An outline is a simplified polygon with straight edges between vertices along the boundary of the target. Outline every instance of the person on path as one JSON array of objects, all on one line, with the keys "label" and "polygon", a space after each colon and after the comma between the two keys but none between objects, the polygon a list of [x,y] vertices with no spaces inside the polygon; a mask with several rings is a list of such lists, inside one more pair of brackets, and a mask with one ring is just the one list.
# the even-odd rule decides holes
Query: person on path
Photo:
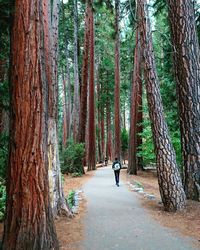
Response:
[{"label": "person on path", "polygon": [[116,156],[115,160],[112,165],[112,168],[114,171],[116,184],[119,188],[119,177],[121,168],[121,164],[117,157]]},{"label": "person on path", "polygon": [[108,160],[106,156],[105,158],[105,166],[107,166],[108,162]]}]

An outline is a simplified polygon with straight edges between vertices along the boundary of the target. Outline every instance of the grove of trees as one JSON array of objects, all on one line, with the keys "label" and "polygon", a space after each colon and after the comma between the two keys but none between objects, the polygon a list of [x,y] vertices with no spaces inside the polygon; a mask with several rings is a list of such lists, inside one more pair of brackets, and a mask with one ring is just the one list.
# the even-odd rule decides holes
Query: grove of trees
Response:
[{"label": "grove of trees", "polygon": [[62,174],[84,175],[86,171],[96,170],[96,163],[102,163],[106,156],[109,161],[113,161],[116,157],[127,165],[127,172],[134,175],[148,167],[157,169],[158,182],[164,210],[171,211],[183,210],[186,205],[186,199],[200,201],[200,53],[199,44],[200,28],[199,24],[200,14],[198,2],[190,0],[156,0],[152,1],[142,0],[117,0],[113,1],[89,0],[29,0],[0,0],[0,123],[0,220],[5,222],[2,249],[59,249],[54,222],[54,218],[60,215],[71,216],[72,214],[64,195],[62,184]]}]

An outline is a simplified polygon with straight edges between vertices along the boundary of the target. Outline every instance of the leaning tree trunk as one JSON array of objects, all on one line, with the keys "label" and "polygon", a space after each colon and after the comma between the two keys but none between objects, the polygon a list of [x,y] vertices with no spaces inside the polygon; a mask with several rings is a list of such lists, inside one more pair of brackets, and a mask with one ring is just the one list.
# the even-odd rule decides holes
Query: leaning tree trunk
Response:
[{"label": "leaning tree trunk", "polygon": [[181,131],[182,152],[183,156],[185,175],[185,189],[187,198],[191,199],[200,200],[200,104],[200,76],[199,72],[200,66],[200,60],[199,56],[200,52],[195,19],[193,1],[189,0],[176,1],[168,0],[169,16],[172,34],[172,40],[174,51],[174,61],[176,77],[178,97],[179,101],[180,125]]},{"label": "leaning tree trunk", "polygon": [[147,7],[146,0],[138,0],[138,5],[140,9],[138,17],[141,19],[141,40],[144,51],[144,63],[145,77],[149,110],[153,134],[154,143],[156,155],[157,167],[158,179],[161,196],[164,207],[167,211],[171,211],[180,210],[185,207],[185,194],[183,188],[179,171],[177,166],[175,153],[170,139],[167,125],[165,120],[158,79],[153,51],[152,39],[152,35],[150,29],[150,21],[148,15],[148,11]]},{"label": "leaning tree trunk", "polygon": [[80,103],[80,99],[79,88],[80,90],[79,81],[79,77],[78,58],[78,13],[77,4],[77,0],[74,0],[74,12],[73,10],[74,16],[74,94],[73,113],[73,135],[75,143],[77,141],[78,129],[79,115]]},{"label": "leaning tree trunk", "polygon": [[140,70],[139,70],[141,62],[141,50],[140,45],[139,26],[139,22],[137,27],[136,34],[136,42],[134,56],[134,65],[133,76],[131,94],[131,98],[130,119],[130,128],[129,137],[128,158],[128,166],[127,173],[137,175],[137,155],[136,157],[137,151],[137,128],[138,106],[138,100],[137,100],[139,88],[139,82],[141,77],[140,74]]},{"label": "leaning tree trunk", "polygon": [[[49,108],[48,131],[48,152],[49,174],[50,198],[54,217],[60,214],[71,215],[71,212],[63,194],[61,174],[58,143],[57,124],[58,95],[58,73],[57,69],[58,57],[58,32],[59,0],[54,0],[51,7],[49,4],[49,10],[48,14],[44,12],[45,24],[45,53],[47,78],[49,87],[49,98],[48,102]],[[51,23],[49,24],[48,20],[51,20]],[[51,10],[52,14],[50,16]],[[50,37],[52,34],[52,38]]]},{"label": "leaning tree trunk", "polygon": [[120,47],[119,28],[119,10],[120,0],[115,0],[115,83],[114,98],[115,122],[114,120],[115,128],[115,140],[114,142],[115,158],[116,156],[119,160],[121,157],[121,140],[120,115]]},{"label": "leaning tree trunk", "polygon": [[8,171],[7,186],[6,220],[3,241],[3,250],[14,249],[38,250],[51,249],[59,249],[56,233],[54,226],[49,194],[48,170],[47,149],[47,135],[48,129],[47,125],[48,109],[47,105],[48,93],[48,89],[46,77],[45,61],[43,53],[44,49],[43,39],[44,35],[44,26],[43,13],[47,12],[47,8],[48,4],[46,0],[35,0],[30,3],[24,0],[15,0],[15,8],[13,30],[12,34],[11,51],[12,56],[11,67],[11,112],[10,147]]},{"label": "leaning tree trunk", "polygon": [[94,67],[95,63],[94,56],[94,16],[93,12],[92,7],[90,7],[91,11],[90,12],[91,17],[90,30],[90,70],[89,89],[89,110],[88,129],[89,127],[88,134],[88,171],[97,169],[96,168],[96,153],[95,124],[95,92],[94,73]]},{"label": "leaning tree trunk", "polygon": [[82,71],[82,75],[81,94],[81,99],[80,108],[79,119],[78,138],[78,142],[80,143],[84,143],[85,141],[86,130],[87,116],[87,105],[88,77],[89,54],[89,49],[90,29],[90,13],[89,15],[90,9],[88,2],[87,4],[85,18],[85,26],[84,43],[83,60]]}]

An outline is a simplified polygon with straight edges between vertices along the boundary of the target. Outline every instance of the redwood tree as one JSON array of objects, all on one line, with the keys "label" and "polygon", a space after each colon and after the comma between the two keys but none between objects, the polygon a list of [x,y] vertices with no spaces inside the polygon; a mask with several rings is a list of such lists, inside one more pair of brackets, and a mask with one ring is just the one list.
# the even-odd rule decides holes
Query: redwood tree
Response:
[{"label": "redwood tree", "polygon": [[88,128],[88,170],[92,170],[96,169],[96,153],[95,124],[95,92],[94,73],[94,67],[95,63],[94,54],[94,15],[91,5],[90,7],[90,13],[91,17],[90,28],[90,70],[89,89],[89,109]]},{"label": "redwood tree", "polygon": [[174,52],[174,62],[178,96],[179,102],[180,126],[181,130],[181,136],[182,150],[185,174],[185,190],[187,198],[191,199],[200,200],[200,188],[198,188],[200,176],[200,98],[200,76],[199,72],[200,66],[200,60],[199,56],[200,52],[194,13],[194,4],[192,0],[176,0],[178,1],[167,0],[169,9],[169,17],[172,35],[172,41]]},{"label": "redwood tree", "polygon": [[131,98],[130,119],[130,127],[129,138],[128,159],[128,167],[127,172],[130,174],[137,174],[137,159],[136,155],[137,151],[137,134],[138,108],[139,110],[138,104],[139,84],[141,77],[140,73],[141,55],[140,41],[139,30],[139,22],[138,24],[136,34],[136,42],[134,56],[134,67],[132,85],[131,94]]},{"label": "redwood tree", "polygon": [[78,118],[80,106],[80,99],[79,88],[80,90],[79,81],[79,77],[78,58],[78,15],[77,0],[74,0],[74,8],[73,12],[74,16],[74,93],[73,112],[73,135],[75,143],[77,140],[78,128],[79,116]]},{"label": "redwood tree", "polygon": [[121,135],[120,120],[120,47],[119,28],[119,10],[120,0],[115,0],[115,81],[114,100],[114,119],[115,131],[114,135],[115,135],[114,148],[115,158],[116,156],[119,160],[121,156],[121,138],[120,133]]},{"label": "redwood tree", "polygon": [[80,107],[79,118],[78,137],[78,142],[80,143],[84,143],[85,141],[86,130],[87,116],[87,100],[88,80],[88,75],[89,55],[89,48],[90,28],[90,18],[91,20],[90,13],[90,7],[87,1],[85,20],[85,24],[84,43],[83,59],[82,68],[82,74],[81,93],[81,98]]},{"label": "redwood tree", "polygon": [[153,50],[152,40],[152,36],[150,28],[150,21],[148,15],[148,10],[146,0],[138,0],[139,13],[141,13],[138,17],[141,21],[141,37],[142,45],[144,52],[144,64],[145,78],[149,111],[153,135],[156,157],[157,168],[159,187],[163,204],[165,209],[168,211],[182,210],[185,206],[185,195],[182,184],[181,179],[176,161],[176,156],[172,145],[164,115],[163,107],[161,99],[158,76],[157,75],[154,55]]},{"label": "redwood tree", "polygon": [[47,125],[48,109],[47,105],[48,93],[47,78],[45,66],[46,62],[44,51],[44,26],[43,13],[48,11],[48,1],[44,0],[36,0],[29,2],[22,0],[15,0],[15,6],[14,21],[12,33],[11,52],[11,117],[10,151],[8,168],[6,218],[3,242],[3,249],[25,249],[30,250],[55,249],[59,248],[53,221],[52,211],[49,194],[48,170],[47,147],[47,141],[48,129]]}]

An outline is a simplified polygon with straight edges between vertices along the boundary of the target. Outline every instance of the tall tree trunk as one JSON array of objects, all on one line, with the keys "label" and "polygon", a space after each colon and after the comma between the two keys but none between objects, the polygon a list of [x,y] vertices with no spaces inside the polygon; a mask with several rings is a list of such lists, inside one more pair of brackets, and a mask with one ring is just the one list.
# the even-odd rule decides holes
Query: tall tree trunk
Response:
[{"label": "tall tree trunk", "polygon": [[128,159],[128,166],[127,173],[137,175],[137,155],[136,157],[137,149],[137,128],[138,108],[138,102],[139,82],[141,77],[139,73],[140,73],[140,69],[139,71],[141,60],[141,55],[140,40],[139,31],[140,27],[138,22],[138,26],[136,32],[136,42],[134,56],[134,63],[133,78],[132,83],[131,98],[130,119],[130,127],[129,138]]},{"label": "tall tree trunk", "polygon": [[88,134],[88,171],[96,169],[96,145],[95,132],[96,134],[95,127],[95,91],[94,72],[95,63],[94,54],[94,16],[93,11],[91,6],[90,8],[91,17],[90,30],[90,70],[89,89],[89,110],[88,129],[89,127]]},{"label": "tall tree trunk", "polygon": [[88,77],[89,53],[89,49],[90,29],[90,13],[89,15],[90,9],[88,2],[87,4],[85,18],[85,25],[84,44],[83,58],[82,71],[82,75],[81,94],[81,99],[80,108],[79,119],[78,138],[78,142],[80,143],[84,143],[85,141],[86,128],[87,118],[87,103]]},{"label": "tall tree trunk", "polygon": [[74,12],[73,10],[74,16],[74,94],[73,113],[73,135],[75,143],[77,141],[78,129],[79,116],[80,104],[80,96],[79,92],[80,88],[79,83],[79,77],[78,58],[78,13],[77,4],[77,0],[74,0]]},{"label": "tall tree trunk", "polygon": [[106,155],[107,159],[113,160],[112,149],[113,148],[112,143],[112,136],[111,121],[111,117],[110,102],[108,98],[108,88],[107,90],[107,94],[106,111],[106,122],[107,138],[106,151]]},{"label": "tall tree trunk", "polygon": [[[105,119],[104,114],[104,106],[102,103],[100,110],[100,115],[101,123],[100,121],[101,125],[101,141],[102,155],[103,160],[105,156],[105,126],[104,117]],[[102,91],[104,90],[101,88],[101,93],[103,93]]]},{"label": "tall tree trunk", "polygon": [[[49,4],[49,13],[44,13],[45,23],[45,49],[46,67],[47,77],[49,88],[49,97],[48,104],[49,109],[48,130],[48,153],[49,175],[50,199],[53,211],[53,214],[55,217],[60,214],[71,215],[69,207],[65,200],[62,187],[61,173],[59,155],[58,141],[57,128],[57,121],[58,99],[58,73],[57,69],[58,57],[58,32],[59,10],[59,0],[54,0],[50,6]],[[52,21],[49,25],[48,20]],[[49,14],[52,18],[50,19]],[[50,38],[52,34],[52,39]]]},{"label": "tall tree trunk", "polygon": [[71,88],[71,83],[70,72],[69,57],[68,40],[68,36],[66,39],[66,71],[66,77],[67,83],[66,87],[67,95],[66,100],[67,116],[67,139],[71,138],[72,137],[71,133],[72,121],[72,105]]},{"label": "tall tree trunk", "polygon": [[101,136],[101,118],[100,105],[101,107],[100,100],[100,89],[99,74],[99,70],[97,70],[97,90],[98,106],[97,108],[98,122],[97,139],[98,141],[98,160],[99,162],[103,160],[102,151]]},{"label": "tall tree trunk", "polygon": [[119,28],[119,10],[120,0],[115,0],[115,86],[114,95],[115,121],[115,141],[114,143],[115,157],[117,157],[119,160],[121,156],[121,140],[120,115],[120,47]]},{"label": "tall tree trunk", "polygon": [[47,8],[48,4],[46,0],[36,0],[30,3],[24,0],[15,0],[14,26],[13,26],[11,52],[12,53],[11,70],[11,112],[10,147],[7,186],[6,220],[3,241],[3,250],[14,249],[39,250],[50,249],[59,249],[58,243],[54,226],[49,194],[47,149],[47,135],[48,129],[47,124],[48,110],[47,103],[48,95],[48,90],[46,74],[45,60],[43,39],[44,35],[44,26],[43,13],[47,12]]},{"label": "tall tree trunk", "polygon": [[181,134],[182,150],[185,174],[185,189],[187,198],[191,199],[200,200],[200,104],[200,76],[199,72],[200,66],[200,60],[199,56],[200,52],[196,26],[195,22],[194,5],[193,0],[178,0],[176,1],[168,0],[169,16],[172,34],[172,40],[174,51],[174,60],[177,89],[179,104],[180,122]]},{"label": "tall tree trunk", "polygon": [[[143,150],[141,149],[142,143],[142,137],[141,133],[143,132],[143,123],[142,125],[143,119],[143,112],[142,107],[143,109],[142,92],[143,87],[142,80],[142,60],[141,62],[140,60],[139,71],[138,86],[137,103],[138,108],[137,113],[137,152],[141,152]],[[137,159],[136,164],[137,169],[144,170],[143,165],[143,157],[141,156],[137,156]],[[141,60],[141,58],[139,59]],[[140,146],[140,150],[139,148]]]},{"label": "tall tree trunk", "polygon": [[147,95],[149,109],[149,113],[151,121],[155,149],[156,153],[156,157],[158,177],[158,181],[162,200],[164,207],[167,211],[174,211],[182,209],[185,207],[185,195],[182,184],[181,179],[176,162],[176,156],[172,145],[164,115],[163,107],[161,99],[159,83],[157,74],[156,69],[155,60],[153,51],[152,36],[150,28],[150,21],[148,15],[148,10],[146,0],[138,0],[139,12],[138,18],[141,18],[141,38],[144,50],[144,65]]},{"label": "tall tree trunk", "polygon": [[63,124],[62,139],[62,145],[65,149],[67,142],[67,105],[66,90],[66,80],[63,72],[63,80],[62,78],[63,86]]},{"label": "tall tree trunk", "polygon": [[177,166],[175,153],[170,139],[167,125],[165,120],[158,79],[153,51],[152,39],[152,35],[150,29],[150,21],[148,15],[148,10],[146,0],[138,0],[139,12],[138,16],[141,20],[141,39],[144,50],[144,62],[145,78],[149,111],[151,122],[152,127],[155,150],[156,154],[157,168],[159,187],[163,204],[165,209],[168,211],[182,210],[185,206],[185,195],[182,184],[180,175]]}]

